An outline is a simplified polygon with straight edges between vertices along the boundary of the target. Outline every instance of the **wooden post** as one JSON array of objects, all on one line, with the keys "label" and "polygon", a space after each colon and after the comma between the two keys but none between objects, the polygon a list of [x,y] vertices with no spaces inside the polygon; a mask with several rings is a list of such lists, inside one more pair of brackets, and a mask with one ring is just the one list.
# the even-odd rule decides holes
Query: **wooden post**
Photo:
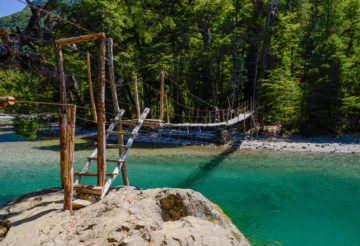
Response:
[{"label": "wooden post", "polygon": [[73,184],[74,182],[74,145],[75,133],[76,111],[76,105],[69,105],[67,108],[67,115],[68,123],[66,129],[66,139],[65,160],[64,164],[65,169],[64,176],[64,200],[63,209],[72,211]]},{"label": "wooden post", "polygon": [[164,90],[164,71],[161,72],[161,77],[160,92],[160,107],[159,120],[163,120],[163,106]]},{"label": "wooden post", "polygon": [[220,117],[218,107],[215,107],[215,123],[218,123],[220,119]]},{"label": "wooden post", "polygon": [[246,123],[245,125],[246,118],[245,120],[246,116],[246,102],[244,108],[244,113],[243,128],[243,134],[245,138],[246,128]]},{"label": "wooden post", "polygon": [[127,171],[126,162],[124,163],[123,164],[121,168],[122,174],[123,185],[128,186],[129,186],[129,181]]},{"label": "wooden post", "polygon": [[63,63],[62,48],[60,45],[56,45],[55,50],[57,57],[57,61],[58,79],[60,82],[60,90],[59,88],[60,94],[61,112],[59,121],[60,143],[60,162],[61,182],[61,186],[64,187],[65,180],[64,179],[64,174],[65,168],[64,170],[65,162],[65,156],[66,134],[66,107],[65,105],[67,104],[66,95],[65,79]]},{"label": "wooden post", "polygon": [[209,123],[212,123],[211,111],[209,111]]},{"label": "wooden post", "polygon": [[113,54],[113,42],[112,38],[109,38],[108,41],[108,56],[109,74],[109,78],[111,86],[112,95],[114,107],[114,111],[116,114],[116,115],[120,113],[120,110],[118,100],[117,91],[115,81],[114,69]]},{"label": "wooden post", "polygon": [[166,94],[165,93],[165,97],[166,111],[167,119],[167,123],[170,123],[170,114],[169,109],[168,98]]},{"label": "wooden post", "polygon": [[258,129],[256,123],[256,122],[253,115],[251,115],[251,119],[255,128],[256,134],[256,139],[258,139],[258,134],[259,136],[258,132],[259,134]]},{"label": "wooden post", "polygon": [[97,115],[95,103],[94,97],[92,83],[91,72],[91,68],[90,55],[88,51],[87,54],[87,68],[88,78],[89,90],[91,102],[92,110],[93,114],[93,118],[95,122],[96,124],[97,122]]},{"label": "wooden post", "polygon": [[136,110],[137,114],[137,118],[140,119],[140,111],[139,98],[138,93],[137,80],[137,76],[134,76],[134,84],[135,96]]},{"label": "wooden post", "polygon": [[98,151],[97,162],[97,182],[98,186],[105,186],[106,164],[106,142],[105,125],[106,121],[105,110],[105,58],[106,52],[105,33],[100,38],[99,56],[98,79],[98,94],[97,101],[98,107],[97,142],[97,147]]}]

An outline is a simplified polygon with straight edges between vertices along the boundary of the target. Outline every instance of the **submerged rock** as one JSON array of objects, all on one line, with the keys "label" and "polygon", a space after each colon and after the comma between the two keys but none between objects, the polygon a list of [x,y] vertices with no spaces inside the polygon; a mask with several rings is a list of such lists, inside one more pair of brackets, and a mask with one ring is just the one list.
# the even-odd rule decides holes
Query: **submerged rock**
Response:
[{"label": "submerged rock", "polygon": [[117,190],[113,190],[102,200],[86,207],[75,211],[72,217],[68,211],[62,211],[63,192],[59,190],[54,190],[49,193],[36,193],[13,201],[0,207],[0,219],[9,221],[9,228],[6,236],[0,243],[6,245],[23,245],[25,241],[27,245],[223,245],[250,245],[244,236],[218,206],[209,201],[201,194],[192,190],[184,189],[171,189],[167,188],[161,189],[137,190],[131,187],[125,187]]}]

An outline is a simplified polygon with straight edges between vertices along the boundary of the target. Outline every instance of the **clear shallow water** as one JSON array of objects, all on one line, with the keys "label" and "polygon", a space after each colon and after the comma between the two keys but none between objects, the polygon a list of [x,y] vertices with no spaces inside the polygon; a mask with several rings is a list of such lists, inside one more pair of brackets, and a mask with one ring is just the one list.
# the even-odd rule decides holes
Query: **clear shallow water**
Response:
[{"label": "clear shallow water", "polygon": [[[319,245],[360,245],[360,161],[358,155],[310,154],[303,154],[276,152],[266,152],[236,151],[219,148],[195,148],[151,149],[132,149],[128,159],[128,171],[131,184],[142,188],[169,187],[191,188],[200,192],[214,202],[220,205],[238,227],[254,245]],[[59,186],[58,149],[58,139],[32,142],[24,141],[7,132],[0,132],[0,175],[1,203],[28,192],[44,188]],[[78,140],[76,147],[75,169],[80,170],[84,163],[85,158],[91,151],[90,145],[83,140]],[[90,183],[95,181],[90,178],[84,182]],[[117,179],[116,185],[121,184],[121,180]],[[114,151],[108,155],[115,155]]]}]

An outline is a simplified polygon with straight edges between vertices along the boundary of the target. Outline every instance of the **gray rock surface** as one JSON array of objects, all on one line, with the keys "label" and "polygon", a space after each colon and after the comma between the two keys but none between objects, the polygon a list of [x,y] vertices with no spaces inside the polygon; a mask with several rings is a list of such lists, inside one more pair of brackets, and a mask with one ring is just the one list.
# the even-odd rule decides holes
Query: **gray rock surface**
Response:
[{"label": "gray rock surface", "polygon": [[10,228],[6,236],[0,243],[2,245],[130,245],[219,245],[223,246],[230,245],[250,245],[244,236],[218,206],[209,201],[201,194],[192,190],[184,189],[170,189],[166,188],[160,189],[136,190],[131,187],[122,187],[112,191],[102,200],[79,210],[75,210],[74,215],[70,215],[69,211],[62,211],[63,194],[61,190],[51,190],[30,194],[6,204],[0,208],[0,220],[10,220]]}]

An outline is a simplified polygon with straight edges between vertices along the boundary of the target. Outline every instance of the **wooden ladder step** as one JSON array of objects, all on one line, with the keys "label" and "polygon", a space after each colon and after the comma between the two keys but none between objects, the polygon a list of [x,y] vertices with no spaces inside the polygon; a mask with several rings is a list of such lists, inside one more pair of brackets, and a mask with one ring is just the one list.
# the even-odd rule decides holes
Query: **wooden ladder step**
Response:
[{"label": "wooden ladder step", "polygon": [[[96,176],[99,174],[95,173],[86,173],[78,172],[74,172],[74,175],[77,176]],[[107,172],[106,176],[115,176],[118,174],[108,173]]]},{"label": "wooden ladder step", "polygon": [[[142,125],[147,126],[159,126],[163,121],[164,120],[154,119],[145,119],[142,124]],[[133,126],[137,126],[135,125],[139,124],[139,120],[137,119],[133,119],[135,120],[114,120],[114,122],[120,123],[124,125]]]},{"label": "wooden ladder step", "polygon": [[106,131],[107,134],[116,135],[123,135],[134,136],[138,136],[138,134],[131,133],[131,132],[115,131]]},{"label": "wooden ladder step", "polygon": [[119,144],[106,144],[106,147],[113,148],[120,148],[127,149],[129,148],[125,145]]},{"label": "wooden ladder step", "polygon": [[98,195],[102,195],[102,193],[104,189],[104,187],[100,186],[96,186],[86,185],[76,184],[78,185],[74,185],[74,190],[76,190],[81,193],[84,193]]},{"label": "wooden ladder step", "polygon": [[[106,159],[106,162],[110,162],[119,164],[124,163],[127,161],[122,161],[110,159]],[[97,161],[97,157],[87,157],[88,160],[92,160]]]}]

